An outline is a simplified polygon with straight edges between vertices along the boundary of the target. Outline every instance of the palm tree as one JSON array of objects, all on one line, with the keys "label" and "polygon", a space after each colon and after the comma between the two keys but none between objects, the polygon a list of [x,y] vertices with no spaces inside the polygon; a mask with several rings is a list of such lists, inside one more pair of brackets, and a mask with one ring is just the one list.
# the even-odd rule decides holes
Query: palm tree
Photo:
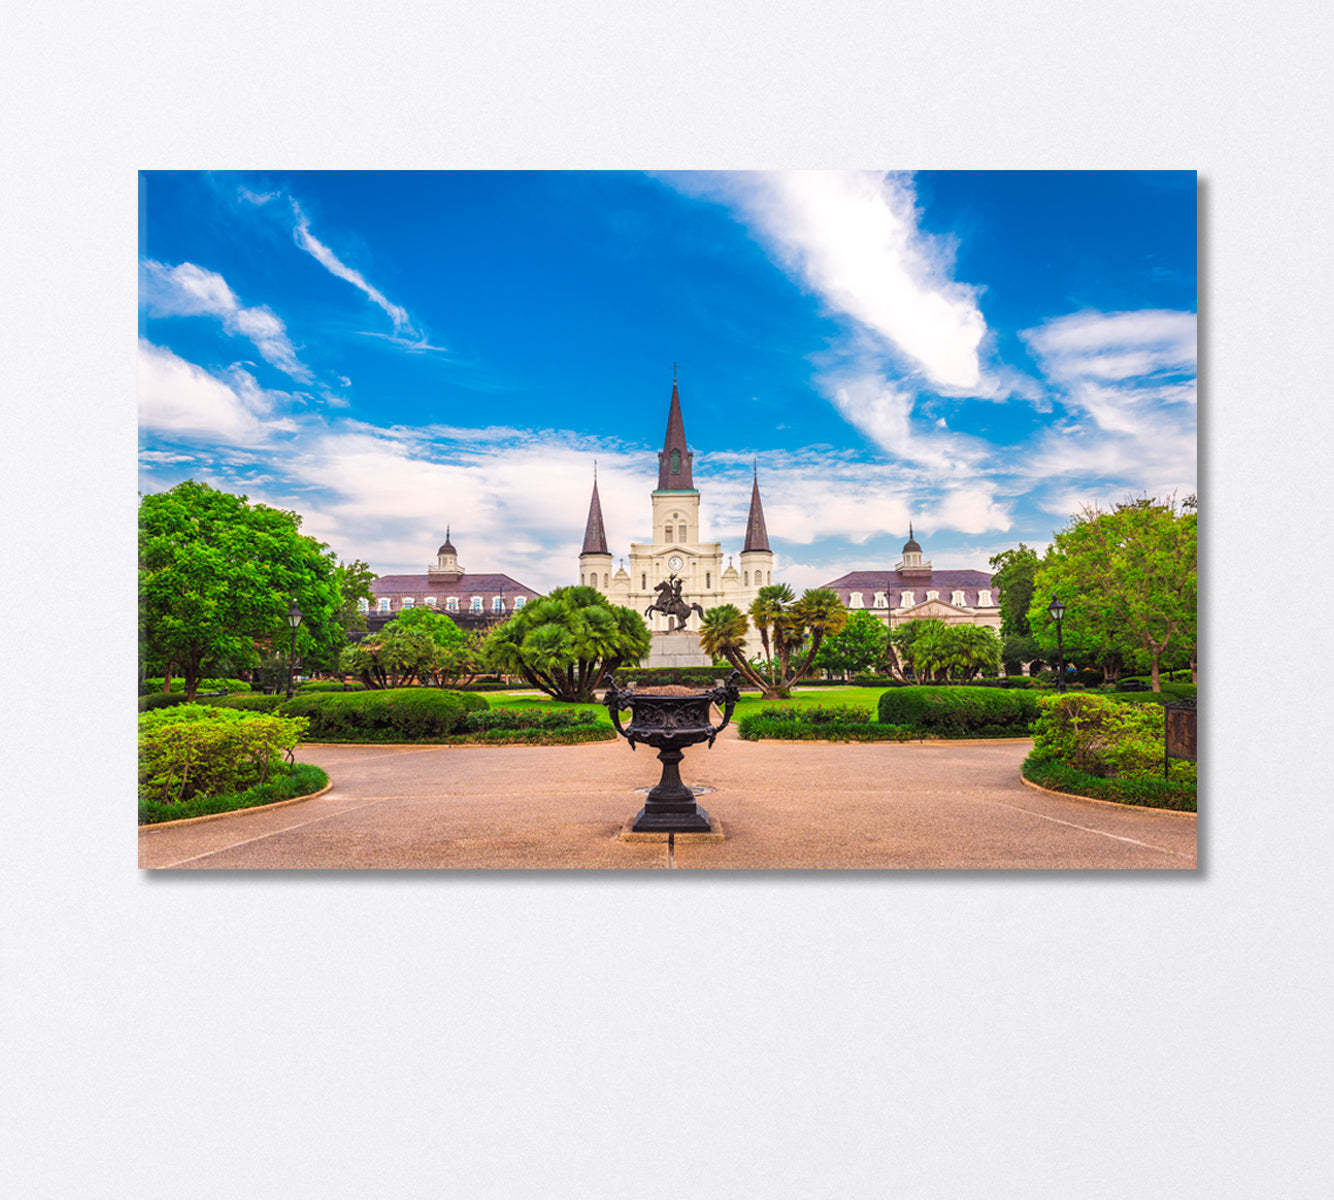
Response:
[{"label": "palm tree", "polygon": [[833,589],[808,589],[791,610],[792,623],[811,639],[809,649],[805,659],[792,675],[791,683],[804,676],[812,665],[825,636],[839,633],[846,623],[849,613]]},{"label": "palm tree", "polygon": [[[783,641],[781,625],[787,609],[795,599],[793,592],[786,583],[762,586],[749,608],[749,616],[759,634],[765,660],[770,663],[770,675],[774,675],[773,662],[776,650],[781,651]],[[770,629],[775,629],[777,646],[771,647]]]},{"label": "palm tree", "polygon": [[750,664],[745,655],[745,636],[749,628],[746,617],[735,605],[725,604],[707,610],[702,620],[699,638],[702,649],[715,658],[721,657],[742,673],[746,681],[768,695],[769,686]]}]

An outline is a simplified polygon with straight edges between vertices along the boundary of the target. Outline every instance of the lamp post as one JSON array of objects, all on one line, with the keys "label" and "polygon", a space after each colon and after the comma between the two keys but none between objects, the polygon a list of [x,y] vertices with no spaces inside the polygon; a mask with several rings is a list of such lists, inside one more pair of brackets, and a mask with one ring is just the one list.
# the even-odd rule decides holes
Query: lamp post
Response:
[{"label": "lamp post", "polygon": [[1058,692],[1065,692],[1065,666],[1063,656],[1062,629],[1062,623],[1067,607],[1053,594],[1052,599],[1047,611],[1050,617],[1056,621],[1057,627],[1058,649]]},{"label": "lamp post", "polygon": [[295,641],[297,629],[304,616],[294,600],[285,616],[291,629],[291,640],[289,654],[289,676],[285,699],[291,700],[293,696]]}]

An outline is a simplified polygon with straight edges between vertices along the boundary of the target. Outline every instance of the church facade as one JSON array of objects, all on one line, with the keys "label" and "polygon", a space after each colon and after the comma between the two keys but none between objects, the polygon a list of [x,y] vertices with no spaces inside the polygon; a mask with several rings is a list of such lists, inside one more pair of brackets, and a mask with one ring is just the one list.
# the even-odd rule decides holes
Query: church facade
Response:
[{"label": "church facade", "polygon": [[[674,379],[656,489],[651,492],[652,541],[630,544],[628,559],[616,568],[610,551],[595,476],[579,563],[579,583],[595,588],[615,604],[643,612],[666,595],[676,593],[687,606],[696,605],[704,611],[721,604],[733,604],[744,611],[756,597],[761,587],[773,583],[773,554],[769,545],[756,473],[753,484],[744,542],[735,566],[729,554],[726,565],[721,543],[700,541],[700,493],[693,480],[692,454],[686,440],[678,388]],[[653,632],[666,632],[675,626],[675,619],[656,611],[646,617]],[[692,611],[687,627],[698,631],[699,617]]]}]

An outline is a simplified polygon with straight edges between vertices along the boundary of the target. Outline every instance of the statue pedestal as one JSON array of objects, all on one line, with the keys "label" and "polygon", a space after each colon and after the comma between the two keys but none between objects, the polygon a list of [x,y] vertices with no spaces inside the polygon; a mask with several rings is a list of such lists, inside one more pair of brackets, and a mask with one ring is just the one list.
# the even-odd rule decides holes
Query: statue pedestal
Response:
[{"label": "statue pedestal", "polygon": [[[712,658],[700,649],[698,633],[685,630],[677,632],[653,632],[649,657],[639,665],[648,668],[666,668],[707,667],[712,665]],[[720,674],[725,672],[727,668],[719,668]]]}]

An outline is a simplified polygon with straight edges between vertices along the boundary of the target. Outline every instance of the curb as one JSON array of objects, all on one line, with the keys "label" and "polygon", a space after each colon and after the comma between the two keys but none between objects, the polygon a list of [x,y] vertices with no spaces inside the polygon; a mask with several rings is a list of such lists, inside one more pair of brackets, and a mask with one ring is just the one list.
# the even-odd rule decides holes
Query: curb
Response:
[{"label": "curb", "polygon": [[192,818],[185,818],[136,826],[140,834],[150,833],[159,829],[184,826],[272,810],[318,798],[331,791],[334,786],[332,781],[315,793],[270,803],[265,805],[257,805],[221,813],[207,814]]},{"label": "curb", "polygon": [[1119,809],[1168,814],[1179,817],[1198,818],[1198,812],[1190,812],[1154,806],[1124,803],[1048,789],[1029,780],[1020,773],[1020,781],[1027,787],[1052,796],[1064,799],[1074,799],[1092,803],[1106,805]]}]

